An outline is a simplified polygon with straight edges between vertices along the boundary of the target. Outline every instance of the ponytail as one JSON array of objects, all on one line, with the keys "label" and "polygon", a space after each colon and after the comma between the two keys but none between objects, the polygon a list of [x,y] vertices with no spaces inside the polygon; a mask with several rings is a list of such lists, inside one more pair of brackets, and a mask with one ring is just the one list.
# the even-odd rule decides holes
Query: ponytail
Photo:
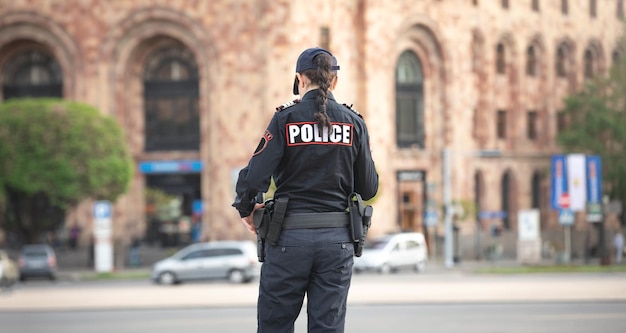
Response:
[{"label": "ponytail", "polygon": [[333,70],[333,59],[328,54],[322,53],[314,57],[313,60],[318,68],[305,71],[303,74],[307,76],[313,83],[319,86],[318,92],[316,97],[317,107],[317,111],[315,114],[315,119],[320,129],[326,128],[330,131],[332,129],[330,119],[327,113],[327,102],[331,84],[336,74]]}]

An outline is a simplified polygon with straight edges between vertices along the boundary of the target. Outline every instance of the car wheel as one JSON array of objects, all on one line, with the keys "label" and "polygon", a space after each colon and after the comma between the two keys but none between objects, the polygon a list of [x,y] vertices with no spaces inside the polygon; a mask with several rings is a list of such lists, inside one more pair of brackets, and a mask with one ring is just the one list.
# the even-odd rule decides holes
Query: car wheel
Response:
[{"label": "car wheel", "polygon": [[171,285],[177,283],[176,275],[172,272],[167,271],[159,274],[158,279],[158,283],[160,284],[167,285]]},{"label": "car wheel", "polygon": [[424,260],[417,262],[414,267],[415,272],[424,272],[426,269],[426,261]]},{"label": "car wheel", "polygon": [[246,278],[244,274],[241,270],[237,269],[234,269],[229,272],[228,277],[229,282],[238,284],[242,283],[246,281]]},{"label": "car wheel", "polygon": [[382,274],[390,274],[392,270],[391,266],[387,263],[385,263],[380,267],[379,272]]}]

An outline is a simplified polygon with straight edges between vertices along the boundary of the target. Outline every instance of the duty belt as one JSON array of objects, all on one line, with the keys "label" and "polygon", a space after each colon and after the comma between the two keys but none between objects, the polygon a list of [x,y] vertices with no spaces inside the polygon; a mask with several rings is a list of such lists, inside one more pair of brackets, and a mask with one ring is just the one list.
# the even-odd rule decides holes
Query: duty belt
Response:
[{"label": "duty belt", "polygon": [[285,229],[295,229],[318,228],[348,227],[350,224],[350,215],[346,212],[328,212],[324,213],[300,213],[289,215],[284,218],[282,228]]}]

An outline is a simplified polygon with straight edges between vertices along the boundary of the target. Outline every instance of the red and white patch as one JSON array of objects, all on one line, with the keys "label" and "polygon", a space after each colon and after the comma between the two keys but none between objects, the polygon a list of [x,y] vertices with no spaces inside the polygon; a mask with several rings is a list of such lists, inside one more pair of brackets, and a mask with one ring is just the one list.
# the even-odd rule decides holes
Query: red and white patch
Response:
[{"label": "red and white patch", "polygon": [[264,151],[267,146],[269,141],[273,138],[273,135],[267,130],[265,130],[264,134],[260,141],[258,146],[253,154],[253,156],[259,155],[260,153]]}]

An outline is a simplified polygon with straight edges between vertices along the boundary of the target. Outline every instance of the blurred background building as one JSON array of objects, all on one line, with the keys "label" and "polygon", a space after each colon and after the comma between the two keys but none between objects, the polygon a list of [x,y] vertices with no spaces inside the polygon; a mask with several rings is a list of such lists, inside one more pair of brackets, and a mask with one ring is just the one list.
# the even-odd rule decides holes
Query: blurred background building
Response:
[{"label": "blurred background building", "polygon": [[[623,29],[623,0],[288,0],[167,0],[0,0],[0,100],[26,96],[55,96],[89,103],[117,119],[124,129],[137,167],[129,193],[115,203],[114,236],[128,243],[137,235],[165,245],[204,239],[250,238],[231,205],[237,173],[248,161],[277,105],[294,99],[291,91],[296,57],[305,47],[322,46],[337,55],[341,68],[336,96],[339,101],[354,105],[369,125],[374,155],[381,181],[372,230],[374,234],[403,230],[442,232],[443,149],[449,149],[451,198],[456,205],[461,238],[500,229],[504,235],[516,233],[518,210],[539,208],[543,233],[560,229],[549,203],[550,156],[560,151],[555,139],[563,120],[558,114],[565,96],[580,89],[587,79],[604,72],[625,52],[617,46]],[[78,223],[82,231],[79,242],[86,245],[91,231],[93,202],[86,202],[68,216],[68,226]],[[580,219],[574,229],[585,231],[587,224]],[[473,254],[473,241],[467,241],[467,252]]]}]

